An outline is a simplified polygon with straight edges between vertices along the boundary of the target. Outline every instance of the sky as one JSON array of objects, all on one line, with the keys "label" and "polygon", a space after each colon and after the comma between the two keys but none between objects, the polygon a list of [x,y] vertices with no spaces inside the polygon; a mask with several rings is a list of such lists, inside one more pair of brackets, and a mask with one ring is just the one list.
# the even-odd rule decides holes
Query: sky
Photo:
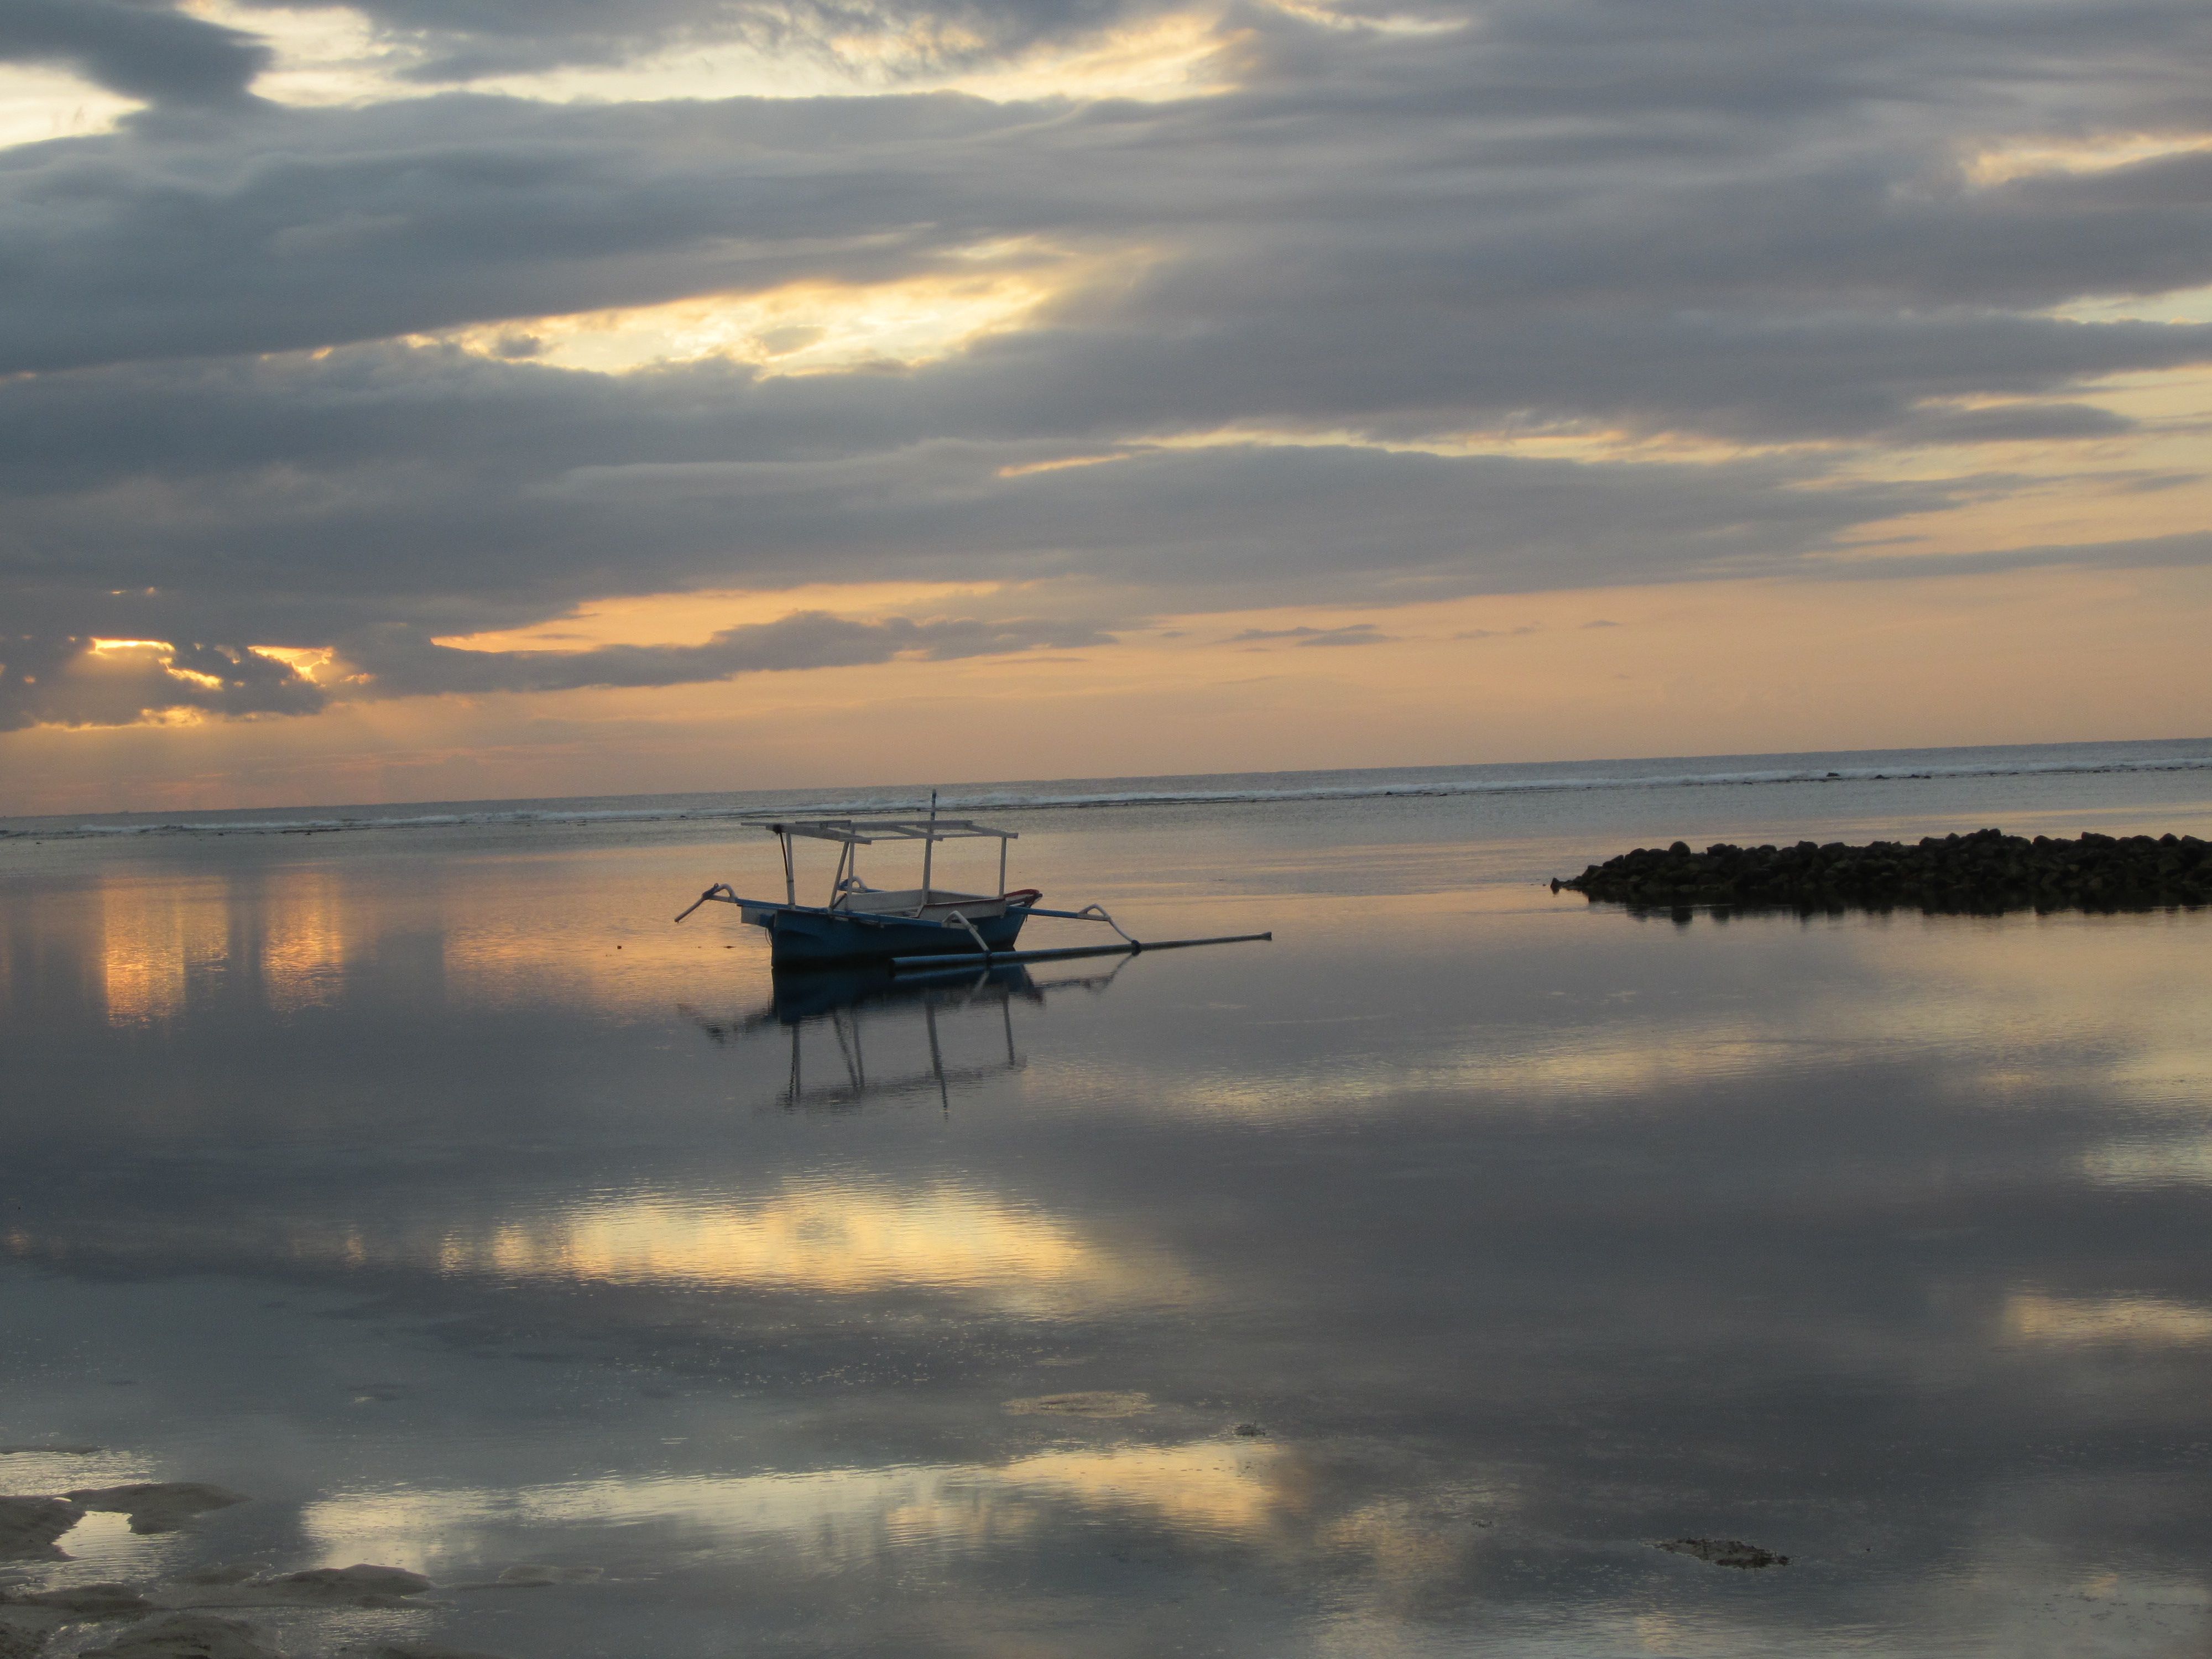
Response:
[{"label": "sky", "polygon": [[374,0],[319,8],[221,0],[0,0],[0,812],[251,805],[2202,735],[2212,699],[2212,11],[2197,0]]}]

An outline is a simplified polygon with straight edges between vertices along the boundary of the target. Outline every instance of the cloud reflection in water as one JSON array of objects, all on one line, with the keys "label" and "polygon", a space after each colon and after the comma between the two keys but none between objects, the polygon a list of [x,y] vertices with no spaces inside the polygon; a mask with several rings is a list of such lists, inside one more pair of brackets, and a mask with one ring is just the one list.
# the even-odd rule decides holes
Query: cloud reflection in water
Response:
[{"label": "cloud reflection in water", "polygon": [[[1313,893],[1288,892],[1306,840],[1358,846],[1366,808],[1303,807],[1278,819],[1164,816],[1127,845],[1176,836],[1174,867],[1148,889],[1111,829],[1040,830],[1055,879],[1202,934],[1276,924],[1274,947],[1138,958],[1107,984],[1018,975],[844,992],[773,982],[749,934],[669,927],[670,902],[754,855],[696,830],[619,846],[561,835],[464,860],[394,839],[85,856],[70,878],[18,883],[4,915],[7,1432],[137,1449],[104,1478],[210,1479],[258,1498],[169,1548],[318,1565],[376,1559],[471,1582],[524,1560],[605,1565],[605,1585],[457,1597],[422,1638],[494,1652],[621,1651],[744,1626],[770,1651],[1152,1653],[1172,1638],[1237,1653],[1496,1651],[2076,1651],[2089,1626],[2130,1656],[2201,1646],[2205,1534],[2193,1502],[2212,1293],[2198,1267],[2212,933],[2191,916],[1632,920],[1499,880],[1471,894],[1358,891],[1322,855]],[[1741,1536],[1792,1554],[1789,1574],[1748,1578],[1650,1547],[1683,1534]],[[1059,1397],[1121,1415],[1008,1408]]]}]

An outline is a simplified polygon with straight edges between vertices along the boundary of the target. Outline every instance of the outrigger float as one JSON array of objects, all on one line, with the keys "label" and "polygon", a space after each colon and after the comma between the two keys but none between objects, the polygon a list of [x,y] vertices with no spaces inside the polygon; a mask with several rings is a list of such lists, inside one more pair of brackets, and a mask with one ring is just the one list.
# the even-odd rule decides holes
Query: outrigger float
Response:
[{"label": "outrigger float", "polygon": [[[716,883],[674,920],[679,923],[709,901],[735,904],[744,922],[762,927],[769,933],[772,964],[779,968],[878,963],[903,971],[1098,956],[1272,939],[1272,933],[1146,942],[1131,936],[1097,903],[1073,911],[1042,908],[1040,889],[1006,889],[1008,845],[1018,833],[939,816],[935,792],[927,817],[787,819],[761,826],[781,841],[787,895],[781,902],[740,896],[726,883]],[[999,842],[997,895],[953,891],[933,884],[934,851],[940,842],[981,838]],[[921,842],[923,854],[920,887],[881,890],[866,885],[857,871],[859,848],[882,842]],[[1121,943],[1022,951],[1014,948],[1023,926],[1032,916],[1101,922],[1120,936]],[[799,903],[795,841],[829,841],[841,848],[826,903],[817,906]]]}]

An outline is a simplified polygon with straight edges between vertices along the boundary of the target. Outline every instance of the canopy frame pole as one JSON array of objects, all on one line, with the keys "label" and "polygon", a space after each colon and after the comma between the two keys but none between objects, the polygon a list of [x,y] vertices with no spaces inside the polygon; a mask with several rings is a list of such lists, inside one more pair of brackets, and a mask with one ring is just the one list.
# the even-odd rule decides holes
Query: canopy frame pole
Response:
[{"label": "canopy frame pole", "polygon": [[793,858],[793,837],[786,830],[780,835],[787,889],[787,903],[796,905],[795,872]]},{"label": "canopy frame pole", "polygon": [[937,1024],[935,1002],[932,1000],[924,1003],[925,1016],[933,1072],[939,1092],[941,1110],[949,1118],[949,1091],[944,1069]]},{"label": "canopy frame pole", "polygon": [[932,877],[936,820],[938,813],[938,791],[933,789],[931,793],[927,830],[925,839],[925,852],[922,878],[921,906],[926,909],[932,901]]}]

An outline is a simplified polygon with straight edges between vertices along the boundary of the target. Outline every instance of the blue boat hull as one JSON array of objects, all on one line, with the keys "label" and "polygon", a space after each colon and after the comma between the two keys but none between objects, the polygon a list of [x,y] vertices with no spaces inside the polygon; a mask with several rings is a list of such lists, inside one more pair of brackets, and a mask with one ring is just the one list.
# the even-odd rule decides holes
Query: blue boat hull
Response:
[{"label": "blue boat hull", "polygon": [[[749,907],[746,918],[770,933],[772,963],[776,966],[824,965],[883,961],[896,957],[974,954],[975,938],[964,927],[918,919],[836,915],[812,909]],[[974,926],[990,951],[1012,950],[1029,913],[1027,906],[1012,907],[1001,916],[976,918]]]}]

